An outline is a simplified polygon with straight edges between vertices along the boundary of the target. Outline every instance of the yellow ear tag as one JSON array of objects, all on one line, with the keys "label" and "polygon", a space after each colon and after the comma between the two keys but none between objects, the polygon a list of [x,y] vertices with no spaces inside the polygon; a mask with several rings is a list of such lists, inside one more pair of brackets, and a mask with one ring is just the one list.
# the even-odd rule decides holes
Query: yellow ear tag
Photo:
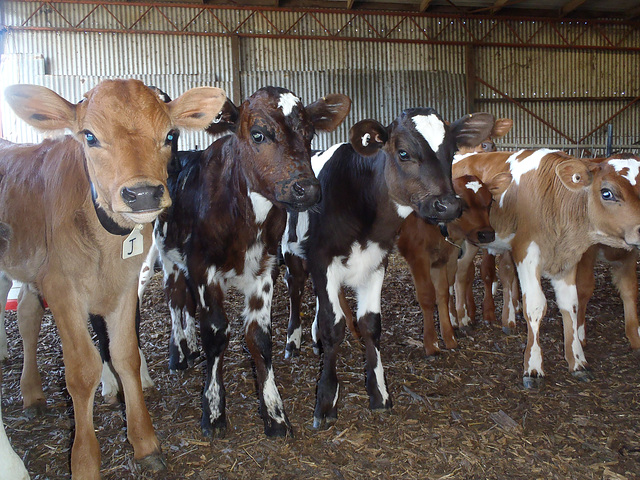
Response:
[{"label": "yellow ear tag", "polygon": [[122,251],[122,258],[125,259],[133,257],[142,254],[144,245],[142,232],[143,226],[141,225],[137,225],[124,241]]}]

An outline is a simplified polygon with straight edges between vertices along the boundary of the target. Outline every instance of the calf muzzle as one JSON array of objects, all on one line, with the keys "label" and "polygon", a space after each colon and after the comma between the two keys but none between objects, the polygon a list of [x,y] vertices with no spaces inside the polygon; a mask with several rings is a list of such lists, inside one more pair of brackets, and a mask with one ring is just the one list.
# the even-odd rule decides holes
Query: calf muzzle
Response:
[{"label": "calf muzzle", "polygon": [[164,195],[165,189],[164,185],[149,186],[151,185],[140,185],[138,186],[121,188],[121,196],[125,204],[134,212],[139,212],[159,209]]},{"label": "calf muzzle", "polygon": [[438,222],[443,221],[445,222],[454,220],[460,216],[462,212],[462,201],[459,196],[452,194],[453,195],[435,196],[429,196],[420,204],[419,209],[420,216],[432,222]]},{"label": "calf muzzle", "polygon": [[490,243],[494,241],[495,239],[495,231],[493,230],[485,230],[481,231],[478,231],[477,234],[478,243],[483,244]]},{"label": "calf muzzle", "polygon": [[317,204],[321,198],[321,190],[319,182],[314,178],[307,178],[305,179],[298,179],[290,182],[281,189],[276,196],[277,200],[287,205],[291,210],[298,211],[303,211]]}]

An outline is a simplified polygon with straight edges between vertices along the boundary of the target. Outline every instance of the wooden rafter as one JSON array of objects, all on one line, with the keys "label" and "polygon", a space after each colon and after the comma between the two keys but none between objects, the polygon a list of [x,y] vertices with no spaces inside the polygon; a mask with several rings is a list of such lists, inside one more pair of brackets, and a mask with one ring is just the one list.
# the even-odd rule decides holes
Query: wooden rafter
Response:
[{"label": "wooden rafter", "polygon": [[496,0],[494,4],[491,8],[491,13],[493,14],[495,13],[502,8],[507,4],[509,0]]},{"label": "wooden rafter", "polygon": [[419,9],[420,12],[425,12],[428,8],[431,2],[431,0],[421,0],[420,6]]},{"label": "wooden rafter", "polygon": [[564,16],[568,14],[572,11],[574,10],[584,3],[585,3],[586,0],[569,0],[566,4],[561,7],[560,12],[560,16]]},{"label": "wooden rafter", "polygon": [[638,6],[628,10],[623,13],[624,18],[629,19],[635,18],[636,17],[640,15],[640,5]]},{"label": "wooden rafter", "polygon": [[346,3],[346,8],[347,10],[351,10],[352,9],[355,2],[355,0],[347,0]]}]

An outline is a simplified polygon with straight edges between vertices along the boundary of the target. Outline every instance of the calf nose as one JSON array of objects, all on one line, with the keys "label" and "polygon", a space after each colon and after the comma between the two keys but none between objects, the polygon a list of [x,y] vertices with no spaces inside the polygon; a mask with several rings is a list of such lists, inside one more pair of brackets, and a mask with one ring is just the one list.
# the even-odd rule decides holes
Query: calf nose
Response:
[{"label": "calf nose", "polygon": [[490,243],[494,241],[495,239],[495,231],[491,230],[486,230],[484,231],[479,231],[477,235],[478,237],[478,242],[481,243]]},{"label": "calf nose", "polygon": [[121,196],[125,204],[130,207],[132,211],[137,211],[156,210],[160,208],[161,201],[164,195],[165,189],[163,185],[152,186],[142,185],[143,186],[125,187],[121,190]]},{"label": "calf nose", "polygon": [[435,197],[431,201],[427,201],[421,209],[421,213],[423,217],[432,218],[441,221],[450,221],[460,217],[462,210],[462,202],[459,196],[451,194],[453,195],[447,195]]}]

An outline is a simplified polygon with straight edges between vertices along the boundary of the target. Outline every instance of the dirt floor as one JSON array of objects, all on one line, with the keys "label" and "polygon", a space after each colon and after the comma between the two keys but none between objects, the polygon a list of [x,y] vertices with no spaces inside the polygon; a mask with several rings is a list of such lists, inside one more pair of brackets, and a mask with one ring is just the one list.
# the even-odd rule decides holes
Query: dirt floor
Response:
[{"label": "dirt floor", "polygon": [[[588,344],[585,352],[596,379],[587,384],[576,381],[568,372],[562,349],[562,327],[554,301],[550,300],[542,337],[547,377],[545,385],[536,391],[522,388],[522,360],[527,328],[520,317],[516,335],[507,336],[497,327],[480,323],[466,336],[459,336],[459,348],[427,360],[421,345],[422,318],[406,263],[394,254],[384,286],[382,356],[395,407],[388,413],[369,412],[364,383],[363,351],[347,332],[338,369],[341,387],[338,422],[326,431],[310,430],[320,361],[311,350],[309,328],[315,300],[307,293],[304,314],[306,327],[302,355],[290,361],[283,358],[288,308],[285,283],[280,275],[273,307],[273,332],[276,374],[295,438],[269,440],[263,434],[251,362],[241,331],[241,299],[232,295],[229,300],[229,318],[234,319],[231,343],[226,355],[225,375],[229,426],[226,438],[210,442],[200,434],[200,397],[203,381],[202,363],[185,373],[169,374],[167,367],[168,315],[158,274],[154,279],[143,306],[142,338],[155,388],[146,398],[169,468],[159,475],[137,472],[126,436],[123,407],[103,404],[99,391],[96,396],[95,425],[102,452],[102,475],[108,479],[385,479],[640,479],[640,356],[632,354],[624,334],[622,306],[606,269],[598,267],[596,293],[588,311]],[[8,435],[34,479],[68,478],[73,424],[71,401],[65,387],[59,340],[50,315],[45,320],[38,353],[49,406],[45,417],[29,420],[22,415],[19,383],[22,355],[14,313],[7,318],[11,360],[4,364],[2,407]],[[480,292],[478,281],[474,290],[479,300]]]}]

